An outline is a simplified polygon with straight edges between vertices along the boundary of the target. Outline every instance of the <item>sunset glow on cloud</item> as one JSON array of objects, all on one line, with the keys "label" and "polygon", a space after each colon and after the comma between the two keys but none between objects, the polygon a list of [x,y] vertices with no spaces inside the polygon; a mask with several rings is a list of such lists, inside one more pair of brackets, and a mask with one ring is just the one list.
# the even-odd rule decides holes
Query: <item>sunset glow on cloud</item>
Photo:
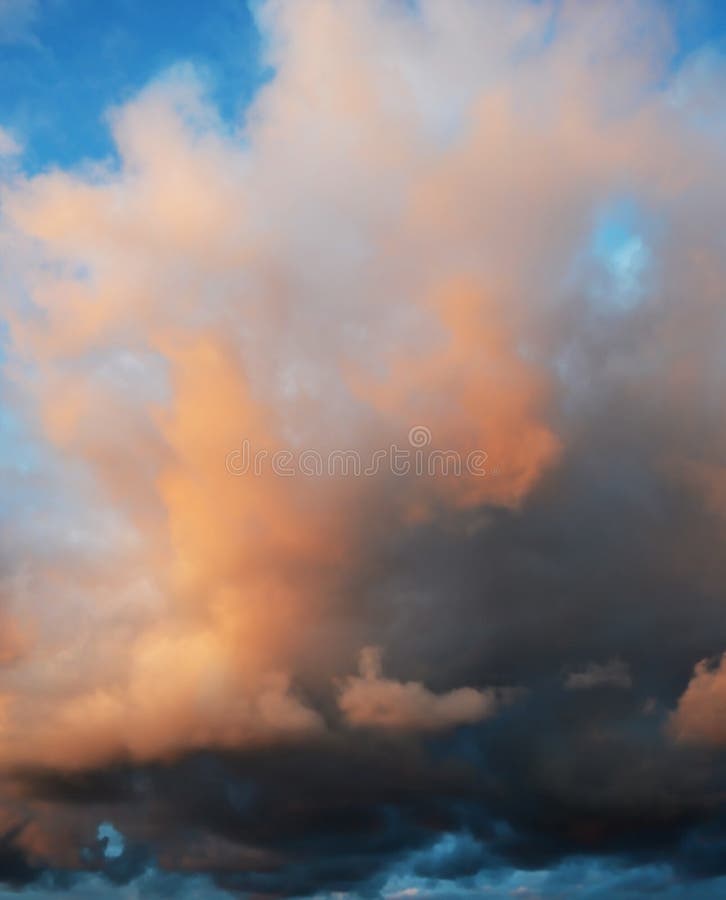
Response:
[{"label": "sunset glow on cloud", "polygon": [[726,884],[726,663],[726,415],[726,93],[725,20],[704,0],[689,11],[663,0],[276,0],[154,7],[115,1],[102,13],[86,0],[0,2],[0,201],[0,883],[29,897],[424,897],[720,898]]}]

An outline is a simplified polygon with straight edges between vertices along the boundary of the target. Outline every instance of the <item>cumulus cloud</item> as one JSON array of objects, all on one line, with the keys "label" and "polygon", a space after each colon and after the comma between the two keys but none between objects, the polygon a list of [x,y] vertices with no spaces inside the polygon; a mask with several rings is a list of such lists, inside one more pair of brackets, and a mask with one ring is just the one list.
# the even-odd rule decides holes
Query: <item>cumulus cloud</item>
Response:
[{"label": "cumulus cloud", "polygon": [[669,731],[676,739],[684,742],[719,747],[726,746],[726,654],[719,661],[702,660],[695,666],[692,676],[684,692],[678,700],[677,708],[671,715],[668,723]]},{"label": "cumulus cloud", "polygon": [[620,659],[614,659],[602,664],[593,662],[589,663],[580,671],[570,672],[566,677],[564,683],[567,690],[580,690],[603,686],[608,686],[620,688],[630,688],[632,684],[629,666]]},{"label": "cumulus cloud", "polygon": [[295,696],[285,675],[270,674],[242,682],[232,663],[228,648],[222,647],[217,638],[201,631],[174,635],[167,630],[162,635],[146,634],[130,652],[130,675],[118,685],[92,685],[89,690],[71,694],[62,704],[47,703],[41,695],[34,698],[35,716],[31,721],[9,717],[4,726],[4,752],[9,761],[35,765],[61,765],[69,771],[110,761],[164,759],[184,752],[210,747],[229,748],[251,743],[302,739],[323,729],[322,718]]},{"label": "cumulus cloud", "polygon": [[[380,37],[422,72],[430,51],[419,45],[421,23],[392,8],[381,16],[359,4],[346,13],[319,2],[303,17],[294,5],[271,4],[265,13],[278,72],[253,105],[243,134],[221,123],[193,69],[177,68],[110,115],[121,165],[84,172],[55,171],[12,183],[3,198],[14,240],[27,239],[28,266],[19,276],[32,300],[10,311],[16,369],[44,440],[89,479],[81,504],[114,521],[105,538],[97,529],[51,576],[85,610],[86,637],[39,631],[36,654],[16,676],[17,728],[10,708],[5,754],[28,730],[28,695],[46,695],[56,653],[66,660],[101,633],[103,658],[77,659],[57,710],[42,715],[38,741],[46,748],[66,746],[79,724],[100,718],[104,747],[134,745],[127,728],[148,732],[134,714],[140,693],[157,694],[150,682],[137,689],[151,640],[174,644],[177,629],[211,633],[227,674],[217,680],[219,729],[226,734],[229,704],[270,677],[292,678],[296,655],[343,658],[357,635],[341,633],[341,647],[312,647],[316,632],[299,627],[308,616],[336,625],[335,587],[365,558],[370,503],[391,523],[426,520],[436,507],[517,506],[558,454],[559,441],[547,419],[551,376],[516,344],[526,284],[499,259],[499,214],[470,207],[469,175],[494,188],[494,167],[478,172],[477,155],[493,133],[512,127],[473,109],[473,126],[461,145],[444,156],[407,75],[382,83],[367,48]],[[497,465],[496,476],[399,478],[384,468],[376,479],[283,479],[268,470],[259,477],[232,478],[223,460],[244,439],[267,455],[291,446],[323,453],[351,446],[364,455],[405,439],[412,426],[425,422],[436,448],[464,455],[477,448]],[[179,745],[185,747],[173,708],[159,697],[157,713]],[[437,53],[454,54],[466,35],[453,20]],[[331,27],[339,38],[322,69],[317,43]],[[76,743],[81,758],[93,743],[82,728]],[[200,730],[214,744],[221,731]],[[478,253],[486,234],[493,252]],[[51,739],[54,722],[64,739]],[[300,143],[293,159],[285,148]]]},{"label": "cumulus cloud", "polygon": [[338,698],[338,705],[349,724],[355,727],[375,727],[404,731],[436,731],[477,722],[493,715],[505,698],[509,697],[512,692],[492,689],[482,690],[466,687],[438,694],[431,691],[419,682],[401,682],[382,676],[381,649],[367,646],[360,652],[359,676],[349,677],[342,683]]},{"label": "cumulus cloud", "polygon": [[[223,121],[200,71],[176,66],[109,113],[115,159],[4,177],[0,242],[8,332],[1,385],[4,406],[0,522],[0,761],[6,774],[1,819],[13,846],[59,870],[81,868],[100,813],[170,870],[207,871],[237,891],[298,895],[364,884],[375,895],[378,873],[447,830],[487,846],[480,865],[538,868],[571,854],[677,855],[684,872],[703,873],[717,864],[692,849],[716,828],[709,769],[641,712],[647,696],[671,709],[694,662],[726,647],[723,613],[723,426],[724,144],[693,109],[718,107],[723,70],[716,65],[688,79],[688,100],[673,68],[669,19],[661,5],[636,2],[356,2],[271,0],[258,10],[272,74],[240,121]],[[405,441],[416,425],[429,429],[431,450],[487,453],[487,475],[397,473],[383,465],[371,477],[233,474],[224,463],[243,441],[265,454],[351,450],[363,457]],[[699,664],[671,722],[675,733],[719,741],[721,669]],[[494,715],[512,696],[499,683],[527,688],[506,715]],[[427,736],[404,741],[392,760],[390,732]],[[582,689],[601,685],[632,689],[601,692],[597,706]],[[561,677],[572,658],[592,661],[582,669]],[[343,675],[363,645],[359,675]],[[453,853],[447,867],[475,865]],[[375,646],[386,647],[387,677]]]}]

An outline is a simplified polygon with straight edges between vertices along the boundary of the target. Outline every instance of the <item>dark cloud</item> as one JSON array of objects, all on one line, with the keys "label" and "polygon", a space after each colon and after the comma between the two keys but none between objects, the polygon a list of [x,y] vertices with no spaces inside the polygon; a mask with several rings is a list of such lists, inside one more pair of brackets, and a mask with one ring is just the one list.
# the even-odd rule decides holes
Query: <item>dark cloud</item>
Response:
[{"label": "dark cloud", "polygon": [[[360,732],[335,716],[334,691],[309,678],[309,694],[319,698],[332,730],[311,740],[241,752],[195,754],[171,763],[119,766],[75,773],[49,769],[16,773],[25,797],[51,804],[60,816],[95,814],[112,820],[130,842],[119,860],[103,860],[100,850],[79,865],[100,870],[118,884],[133,880],[151,860],[172,871],[207,874],[229,892],[303,896],[321,891],[355,891],[377,897],[390,869],[418,853],[412,874],[425,879],[468,879],[480,872],[555,868],[568,858],[609,857],[632,866],[669,865],[680,878],[697,881],[726,874],[726,810],[721,800],[726,774],[719,751],[677,744],[666,733],[667,716],[688,682],[695,662],[726,646],[726,628],[713,576],[721,567],[720,536],[709,513],[691,493],[649,467],[650,433],[631,424],[625,440],[598,424],[572,448],[518,512],[483,509],[387,533],[375,579],[368,570],[355,586],[357,608],[367,610],[360,637],[386,645],[387,674],[403,680],[423,678],[432,690],[447,691],[461,684],[519,686],[523,692],[491,720],[432,736]],[[605,682],[581,691],[565,690],[564,675],[615,657],[627,664],[633,681],[630,690],[614,690]],[[37,874],[6,836],[8,880],[29,880]],[[458,844],[428,853],[447,834],[463,836]]]},{"label": "dark cloud", "polygon": [[42,867],[33,865],[24,850],[18,843],[18,838],[22,832],[24,825],[18,825],[0,835],[0,882],[11,885],[18,888],[34,881],[39,877],[42,871]]},{"label": "dark cloud", "polygon": [[[377,897],[390,870],[413,857],[412,874],[425,879],[468,879],[480,872],[555,868],[568,858],[612,858],[630,866],[669,865],[679,878],[695,882],[726,874],[726,809],[721,800],[726,774],[718,751],[677,744],[666,733],[667,716],[688,682],[695,662],[726,646],[726,628],[713,575],[721,569],[720,536],[709,511],[688,491],[651,468],[652,433],[647,420],[615,434],[598,422],[586,431],[518,512],[483,509],[385,533],[375,579],[367,569],[356,585],[355,607],[367,610],[359,636],[386,645],[387,673],[403,680],[424,678],[431,689],[446,691],[460,684],[519,686],[522,694],[490,720],[429,737],[361,732],[336,717],[333,690],[309,678],[310,697],[317,697],[333,730],[311,740],[241,752],[195,754],[171,763],[119,766],[75,773],[49,769],[17,772],[17,783],[28,798],[49,803],[63,816],[91,809],[114,822],[131,843],[119,860],[104,860],[100,851],[80,863],[121,884],[134,879],[150,860],[172,871],[207,874],[225,891],[300,897],[322,891],[352,891]],[[585,670],[592,660],[616,659],[630,667],[631,690],[614,690],[605,682],[581,691],[565,690],[565,673]],[[30,880],[35,874],[18,850],[7,850],[13,878]],[[463,836],[448,849],[432,850],[446,834]]]}]

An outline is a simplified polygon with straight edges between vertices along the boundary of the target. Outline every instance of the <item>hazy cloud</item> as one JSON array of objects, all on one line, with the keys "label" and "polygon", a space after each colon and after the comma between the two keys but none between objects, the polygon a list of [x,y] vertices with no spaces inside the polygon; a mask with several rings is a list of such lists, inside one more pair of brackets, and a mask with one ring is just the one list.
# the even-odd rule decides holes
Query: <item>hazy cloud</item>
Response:
[{"label": "hazy cloud", "polygon": [[581,690],[601,686],[608,686],[629,689],[632,683],[629,668],[622,660],[614,659],[606,663],[600,664],[593,662],[587,664],[583,670],[570,672],[565,679],[565,687],[569,690]]}]

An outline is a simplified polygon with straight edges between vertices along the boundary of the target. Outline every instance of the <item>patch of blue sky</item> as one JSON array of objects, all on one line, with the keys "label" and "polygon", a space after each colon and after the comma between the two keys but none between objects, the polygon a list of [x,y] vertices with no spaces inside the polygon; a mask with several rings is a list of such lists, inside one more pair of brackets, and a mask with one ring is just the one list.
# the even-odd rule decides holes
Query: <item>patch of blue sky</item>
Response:
[{"label": "patch of blue sky", "polygon": [[0,473],[20,475],[28,474],[39,465],[41,455],[38,449],[25,432],[24,426],[20,418],[10,407],[0,405]]},{"label": "patch of blue sky", "polygon": [[584,230],[582,240],[564,276],[562,289],[565,294],[582,296],[594,312],[603,315],[622,315],[633,311],[647,295],[651,287],[650,276],[653,270],[659,234],[659,224],[657,218],[646,211],[634,196],[620,194],[603,201],[593,210],[589,229]]},{"label": "patch of blue sky", "polygon": [[617,199],[606,205],[599,214],[591,237],[590,252],[595,261],[604,271],[606,278],[602,281],[596,282],[593,288],[597,301],[616,310],[629,310],[636,306],[643,295],[644,279],[650,258],[650,251],[644,234],[645,223],[636,203],[631,197]]},{"label": "patch of blue sky", "polygon": [[97,839],[104,844],[103,854],[106,859],[115,859],[120,857],[124,853],[125,845],[125,841],[122,833],[115,828],[111,822],[105,821],[100,823],[97,829]]},{"label": "patch of blue sky", "polygon": [[676,30],[677,44],[673,65],[678,66],[693,52],[707,45],[726,51],[726,4],[721,0],[660,0],[673,18]]},{"label": "patch of blue sky", "polygon": [[211,87],[212,98],[226,120],[235,121],[266,77],[260,54],[260,38],[250,5],[240,0],[220,0],[202,4],[192,0],[104,0],[75,0],[71,3],[37,0],[35,15],[22,32],[0,33],[0,124],[25,144],[24,168],[31,172],[54,166],[70,167],[86,159],[114,158],[114,149],[105,114],[108,109],[127,100],[151,80],[180,61],[190,62],[204,72]]}]

